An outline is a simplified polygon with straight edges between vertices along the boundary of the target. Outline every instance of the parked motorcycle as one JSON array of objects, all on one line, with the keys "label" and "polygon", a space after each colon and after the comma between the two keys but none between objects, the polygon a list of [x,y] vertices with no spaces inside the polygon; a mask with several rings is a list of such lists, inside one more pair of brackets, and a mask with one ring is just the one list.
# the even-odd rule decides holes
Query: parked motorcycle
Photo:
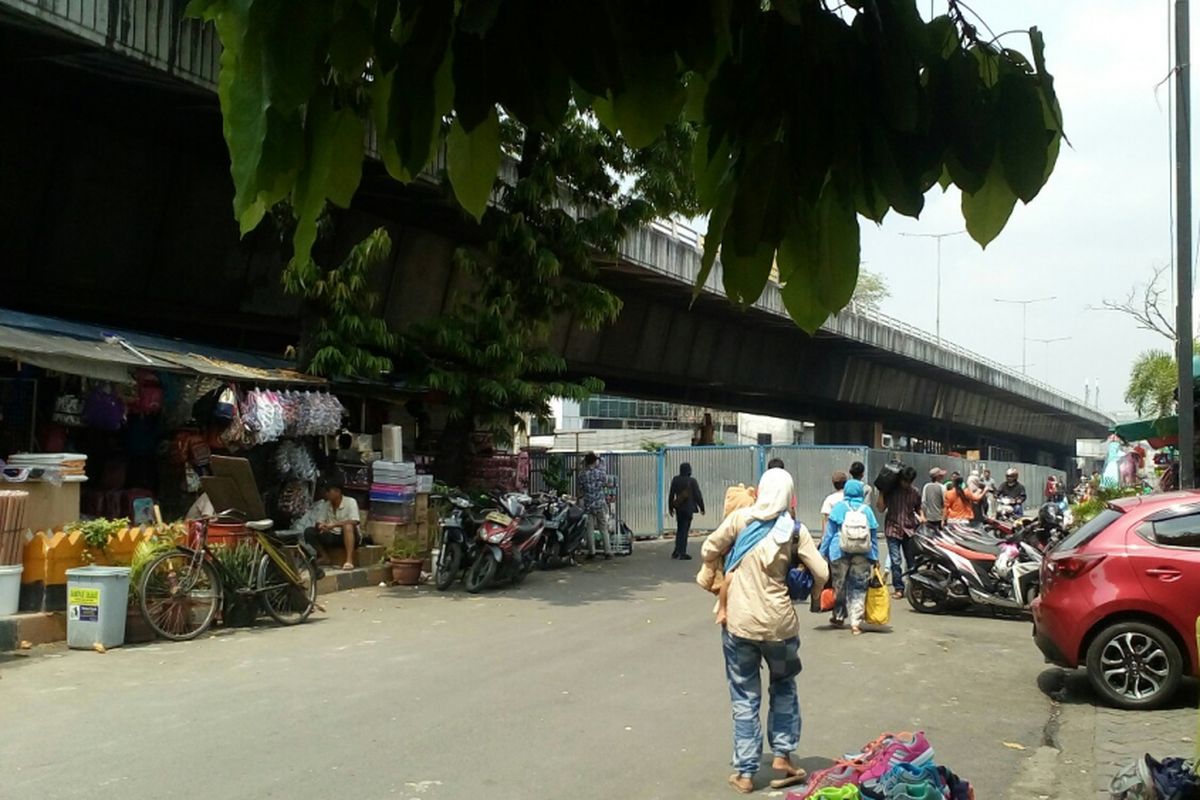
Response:
[{"label": "parked motorcycle", "polygon": [[454,496],[449,498],[451,509],[447,517],[440,521],[440,543],[434,569],[434,579],[437,589],[443,591],[449,588],[476,559],[480,545],[478,533],[486,514],[479,511],[474,503],[465,497]]},{"label": "parked motorcycle", "polygon": [[586,544],[586,537],[590,530],[588,518],[582,508],[571,498],[550,495],[545,502],[545,530],[539,555],[539,563],[542,568],[547,569],[575,563],[575,553]]},{"label": "parked motorcycle", "polygon": [[526,512],[527,506],[533,501],[527,494],[509,493],[500,498],[500,508],[487,513],[478,530],[479,552],[465,576],[464,584],[468,592],[477,593],[492,585],[507,581],[517,586],[535,566],[544,532],[545,518],[539,514]]},{"label": "parked motorcycle", "polygon": [[978,604],[1015,610],[1027,609],[1039,591],[1042,550],[1034,531],[1022,530],[1005,539],[989,542],[979,535],[966,536],[950,526],[939,533],[923,532],[914,537],[915,555],[913,568],[907,573],[907,599],[914,610],[924,613],[941,613],[954,608]]}]

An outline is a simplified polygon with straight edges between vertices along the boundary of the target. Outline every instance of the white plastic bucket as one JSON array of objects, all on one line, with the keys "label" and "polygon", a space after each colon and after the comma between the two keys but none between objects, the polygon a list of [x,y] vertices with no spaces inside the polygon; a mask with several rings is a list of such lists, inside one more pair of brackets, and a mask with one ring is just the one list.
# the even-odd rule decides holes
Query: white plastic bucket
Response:
[{"label": "white plastic bucket", "polygon": [[16,614],[19,606],[21,576],[23,569],[23,565],[0,566],[0,617]]}]

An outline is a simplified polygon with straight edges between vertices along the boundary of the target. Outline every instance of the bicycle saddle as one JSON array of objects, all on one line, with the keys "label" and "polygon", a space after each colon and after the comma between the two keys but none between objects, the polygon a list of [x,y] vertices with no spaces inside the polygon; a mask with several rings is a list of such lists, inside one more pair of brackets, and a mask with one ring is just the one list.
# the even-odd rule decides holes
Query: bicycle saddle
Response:
[{"label": "bicycle saddle", "polygon": [[263,520],[249,521],[245,522],[245,527],[250,530],[263,532],[271,530],[274,524],[272,519],[261,519]]}]

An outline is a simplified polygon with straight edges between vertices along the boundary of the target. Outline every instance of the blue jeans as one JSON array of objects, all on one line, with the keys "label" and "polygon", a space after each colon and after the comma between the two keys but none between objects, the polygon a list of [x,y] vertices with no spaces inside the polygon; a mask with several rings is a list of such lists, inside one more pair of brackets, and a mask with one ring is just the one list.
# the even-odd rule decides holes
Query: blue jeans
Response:
[{"label": "blue jeans", "polygon": [[897,538],[887,537],[887,542],[891,565],[890,569],[893,587],[896,592],[903,592],[905,588],[903,578],[904,570],[902,566],[903,557],[905,553],[904,541]]},{"label": "blue jeans", "polygon": [[766,660],[769,680],[768,736],[772,751],[776,756],[787,757],[798,749],[801,729],[801,718],[795,677],[802,671],[799,656],[799,639],[795,637],[779,642],[759,642],[740,638],[724,630],[722,636],[727,675],[732,705],[734,740],[733,766],[739,775],[752,776],[760,769],[762,749],[762,732],[760,718],[762,695],[760,668],[762,661]]}]

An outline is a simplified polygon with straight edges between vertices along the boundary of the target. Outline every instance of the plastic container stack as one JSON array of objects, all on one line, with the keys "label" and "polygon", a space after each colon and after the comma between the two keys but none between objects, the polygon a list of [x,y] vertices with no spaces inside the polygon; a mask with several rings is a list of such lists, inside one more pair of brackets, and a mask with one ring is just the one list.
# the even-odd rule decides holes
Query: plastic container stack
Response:
[{"label": "plastic container stack", "polygon": [[372,463],[372,481],[369,494],[371,518],[378,521],[399,523],[403,524],[413,521],[418,481],[414,463],[406,462],[381,461]]}]

